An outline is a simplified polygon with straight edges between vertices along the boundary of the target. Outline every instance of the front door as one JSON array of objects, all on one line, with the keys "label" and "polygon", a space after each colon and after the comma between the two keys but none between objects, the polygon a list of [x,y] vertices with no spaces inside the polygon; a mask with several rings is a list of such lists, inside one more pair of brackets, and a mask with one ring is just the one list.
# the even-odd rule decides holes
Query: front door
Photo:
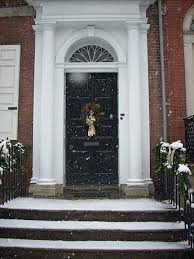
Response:
[{"label": "front door", "polygon": [[[66,76],[66,185],[99,185],[118,184],[118,120],[117,97],[117,73],[67,73]],[[86,121],[85,117],[81,116],[81,112],[86,107],[92,103],[94,105],[100,105],[102,114],[98,124],[98,111],[94,109],[91,115],[94,120],[93,124],[94,128],[89,130],[89,125]]]}]

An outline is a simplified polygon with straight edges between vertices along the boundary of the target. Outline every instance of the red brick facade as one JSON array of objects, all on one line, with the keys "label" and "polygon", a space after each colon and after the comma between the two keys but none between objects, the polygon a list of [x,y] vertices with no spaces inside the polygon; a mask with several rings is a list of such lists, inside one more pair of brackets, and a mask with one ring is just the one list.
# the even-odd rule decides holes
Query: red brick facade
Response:
[{"label": "red brick facade", "polygon": [[[184,53],[183,36],[183,24],[184,18],[191,5],[194,4],[194,0],[182,0],[178,1],[172,0],[164,0],[163,3],[164,12],[163,21],[164,43],[165,63],[166,90],[168,119],[168,141],[171,142],[179,139],[184,141],[184,124],[183,120],[186,116],[186,104],[185,81]],[[155,4],[149,7],[147,12],[148,22],[150,25],[150,29],[148,35],[148,47],[149,69],[150,102],[150,115],[151,137],[151,163],[153,166],[153,158],[154,152],[153,152],[155,144],[159,142],[162,135],[162,106],[160,60],[159,39],[158,8],[157,1]]]},{"label": "red brick facade", "polygon": [[[150,24],[150,28],[148,34],[148,65],[149,81],[150,103],[150,129],[151,137],[150,141],[151,149],[151,168],[153,168],[153,164],[154,146],[159,142],[162,135],[162,106],[161,83],[161,76],[160,57],[159,36],[158,13],[158,5],[154,4],[148,8],[147,12],[148,22]],[[153,172],[153,170],[150,171]]]},{"label": "red brick facade", "polygon": [[167,90],[168,116],[168,140],[171,141],[179,139],[184,140],[184,124],[183,120],[186,116],[186,104],[185,81],[184,52],[183,35],[183,24],[184,18],[191,5],[194,4],[194,0],[181,0],[177,1],[171,0],[164,0],[164,9],[166,13],[164,16],[165,53],[166,81]]}]

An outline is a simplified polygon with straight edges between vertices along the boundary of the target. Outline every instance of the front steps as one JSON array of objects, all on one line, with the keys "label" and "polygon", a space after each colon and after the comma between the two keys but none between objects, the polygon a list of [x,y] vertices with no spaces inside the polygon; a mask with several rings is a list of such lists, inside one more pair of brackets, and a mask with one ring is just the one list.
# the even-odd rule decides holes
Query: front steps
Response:
[{"label": "front steps", "polygon": [[189,259],[194,258],[185,240],[186,234],[183,222],[177,222],[180,218],[179,213],[171,206],[147,199],[129,200],[90,200],[70,201],[38,199],[27,198],[25,199],[17,199],[4,206],[0,206],[0,259],[23,258],[34,258],[39,259],[44,258],[51,259],[65,258],[84,259],[143,259],[150,258]]}]

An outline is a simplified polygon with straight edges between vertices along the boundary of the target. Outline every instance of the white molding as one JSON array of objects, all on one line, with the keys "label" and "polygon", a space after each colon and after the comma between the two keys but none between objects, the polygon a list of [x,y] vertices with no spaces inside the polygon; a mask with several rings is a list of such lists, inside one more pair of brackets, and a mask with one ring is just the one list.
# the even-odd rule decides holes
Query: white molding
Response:
[{"label": "white molding", "polygon": [[184,43],[184,50],[185,68],[185,75],[186,93],[186,100],[187,112],[187,116],[193,115],[194,113],[194,101],[193,103],[194,95],[194,86],[193,88],[194,82],[194,62],[193,58],[194,50],[193,52],[194,46],[193,48],[194,43],[192,42],[186,42],[188,43]]},{"label": "white molding", "polygon": [[[83,29],[74,33],[72,37],[67,41],[65,41],[59,49],[56,56],[56,63],[64,63],[65,58],[67,53],[73,44],[79,41],[88,37],[88,31],[87,29]],[[126,61],[126,54],[125,52],[120,46],[110,33],[104,31],[99,29],[95,29],[95,37],[103,40],[111,45],[115,51],[118,57],[118,61],[122,63],[125,63]]]},{"label": "white molding", "polygon": [[184,36],[184,44],[187,43],[194,43],[194,32],[193,34],[185,35]]},{"label": "white molding", "polygon": [[185,16],[183,24],[183,31],[186,32],[190,31],[190,27],[192,19],[194,19],[194,3],[189,9],[187,12],[187,14]]},{"label": "white molding", "polygon": [[[53,177],[55,178],[57,184],[65,184],[65,179],[64,175],[65,171],[64,139],[65,135],[65,93],[65,74],[69,72],[114,72],[118,73],[118,114],[125,113],[123,120],[119,120],[119,184],[125,184],[136,183],[140,185],[150,180],[148,167],[150,154],[144,155],[142,151],[137,147],[130,147],[134,137],[133,134],[129,135],[130,127],[138,121],[137,129],[133,128],[135,138],[141,147],[142,143],[149,146],[149,128],[148,117],[142,118],[142,111],[147,111],[149,103],[149,98],[147,89],[148,81],[144,85],[144,80],[147,80],[147,62],[147,57],[144,52],[146,49],[146,42],[140,42],[136,39],[137,47],[134,43],[134,35],[139,38],[144,35],[140,41],[147,41],[147,32],[149,28],[145,11],[151,1],[145,0],[122,1],[111,0],[114,4],[114,13],[111,14],[111,10],[104,10],[102,5],[90,12],[91,6],[85,11],[81,5],[82,10],[79,10],[75,4],[76,0],[69,0],[61,1],[53,0],[43,1],[27,0],[36,7],[37,13],[35,30],[37,34],[44,34],[42,30],[51,25],[56,28],[55,41],[54,82],[52,87],[53,93],[53,117],[52,122],[53,127],[51,131],[49,137],[53,138],[52,160],[53,176],[50,172],[46,177],[46,173],[36,182],[40,184],[43,182],[48,183],[47,178],[54,184]],[[95,41],[111,47],[117,55],[117,62],[103,63],[69,63],[65,61],[71,51],[80,41],[86,41],[93,36]],[[61,7],[68,3],[71,10],[69,13]],[[128,40],[127,30],[132,30],[131,39],[129,43]],[[138,169],[138,174],[134,176],[133,170],[129,173],[130,169]],[[134,148],[137,154],[141,153],[136,160],[134,152]],[[144,56],[142,66],[140,63],[142,54]],[[92,0],[92,2],[98,4],[100,0]],[[135,103],[135,107],[131,105],[129,100]],[[139,67],[135,69],[134,60]],[[134,161],[134,166],[130,166],[131,161]],[[132,7],[124,9],[125,5]],[[143,143],[142,138],[145,136],[146,139]],[[84,0],[83,2],[87,1],[91,3],[91,0]],[[105,5],[109,2],[103,0]],[[135,98],[130,97],[131,93]],[[100,13],[100,7],[103,11]],[[38,58],[41,59],[41,53]],[[142,168],[145,164],[145,170]],[[138,115],[138,120],[135,119]],[[41,87],[46,86],[42,84]],[[144,164],[143,160],[146,160]]]}]

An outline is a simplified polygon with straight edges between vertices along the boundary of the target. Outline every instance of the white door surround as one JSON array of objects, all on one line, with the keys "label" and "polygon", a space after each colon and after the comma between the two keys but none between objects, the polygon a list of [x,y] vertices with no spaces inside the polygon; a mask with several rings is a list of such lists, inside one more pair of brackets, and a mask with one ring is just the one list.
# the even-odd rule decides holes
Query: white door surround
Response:
[{"label": "white door surround", "polygon": [[[55,0],[39,1],[28,0],[35,8],[37,12],[36,23],[34,27],[36,38],[35,60],[34,123],[33,157],[33,176],[31,182],[32,191],[34,195],[53,195],[60,191],[59,187],[63,187],[65,168],[64,143],[65,129],[64,125],[65,103],[65,84],[64,77],[66,72],[118,72],[118,89],[119,93],[118,102],[118,114],[125,113],[124,119],[119,121],[119,186],[130,196],[149,196],[149,186],[152,182],[150,178],[150,148],[149,115],[148,63],[147,54],[147,32],[149,28],[146,17],[146,10],[149,4],[147,0],[127,1],[119,1],[114,0],[101,2],[96,0],[92,1],[83,0],[79,8],[80,1],[76,0],[59,1]],[[87,43],[91,39],[98,44],[103,44],[111,49],[117,56],[116,62],[100,63],[68,63],[68,53],[72,52],[81,42]],[[67,12],[68,7],[72,15]],[[94,14],[91,17],[91,10]]]},{"label": "white door surround", "polygon": [[188,11],[185,17],[183,25],[184,37],[184,49],[185,69],[185,73],[186,93],[187,112],[187,116],[189,116],[194,115],[194,101],[193,103],[194,95],[194,31],[191,31],[191,24],[194,19],[194,5],[192,5]]}]

